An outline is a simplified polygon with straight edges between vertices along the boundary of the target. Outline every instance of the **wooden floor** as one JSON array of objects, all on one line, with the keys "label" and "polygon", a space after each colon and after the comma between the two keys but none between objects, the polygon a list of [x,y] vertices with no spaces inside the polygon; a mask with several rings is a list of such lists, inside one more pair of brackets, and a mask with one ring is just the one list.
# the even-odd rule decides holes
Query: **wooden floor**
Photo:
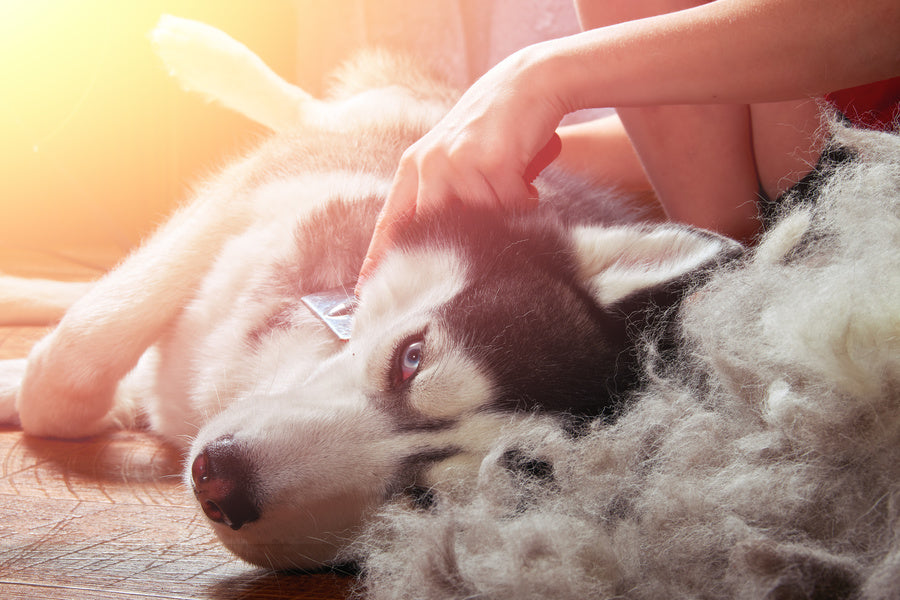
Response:
[{"label": "wooden floor", "polygon": [[[273,573],[247,565],[233,557],[217,543],[188,490],[180,481],[180,457],[147,432],[117,432],[101,438],[71,442],[29,438],[17,430],[0,428],[0,598],[5,600],[22,598],[119,600],[141,598],[238,600],[265,599],[345,599],[356,582],[353,578],[330,573],[311,575]],[[39,327],[0,328],[0,359],[22,357],[46,330]],[[54,275],[53,268],[34,269],[41,276]]]}]

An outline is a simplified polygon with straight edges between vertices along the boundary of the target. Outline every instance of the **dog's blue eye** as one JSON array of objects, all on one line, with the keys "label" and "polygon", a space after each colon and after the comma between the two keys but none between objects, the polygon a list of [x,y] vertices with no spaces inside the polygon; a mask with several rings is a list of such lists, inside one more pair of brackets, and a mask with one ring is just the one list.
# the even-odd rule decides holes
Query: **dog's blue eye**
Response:
[{"label": "dog's blue eye", "polygon": [[398,367],[399,383],[407,382],[418,370],[422,361],[423,351],[423,341],[419,340],[409,344],[404,348],[399,356]]}]

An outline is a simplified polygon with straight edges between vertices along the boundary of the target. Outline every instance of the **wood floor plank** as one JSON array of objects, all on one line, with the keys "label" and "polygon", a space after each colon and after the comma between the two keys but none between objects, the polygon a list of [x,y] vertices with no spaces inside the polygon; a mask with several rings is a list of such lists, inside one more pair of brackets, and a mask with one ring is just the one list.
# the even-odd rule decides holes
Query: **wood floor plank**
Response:
[{"label": "wood floor plank", "polygon": [[149,434],[141,432],[119,432],[103,438],[75,442],[31,439],[14,430],[0,431],[0,598],[38,591],[32,586],[51,586],[35,597],[62,598],[86,598],[85,590],[99,590],[97,598],[120,598],[144,595],[163,598],[343,598],[354,580],[330,574],[312,575],[273,574],[252,567],[232,557],[216,540],[187,490],[180,482],[178,457]]}]

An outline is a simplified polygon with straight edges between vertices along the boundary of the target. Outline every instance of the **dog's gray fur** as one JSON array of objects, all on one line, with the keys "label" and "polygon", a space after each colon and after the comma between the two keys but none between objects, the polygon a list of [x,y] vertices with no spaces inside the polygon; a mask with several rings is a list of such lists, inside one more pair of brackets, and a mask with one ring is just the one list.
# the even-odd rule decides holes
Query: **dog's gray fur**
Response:
[{"label": "dog's gray fur", "polygon": [[[820,191],[814,208],[804,202],[786,214],[746,261],[719,274],[687,301],[678,320],[684,336],[677,363],[662,364],[646,355],[652,379],[629,411],[612,426],[599,424],[585,437],[574,439],[537,419],[524,431],[511,429],[482,463],[474,497],[464,502],[439,502],[430,512],[388,511],[361,548],[368,559],[367,590],[372,598],[859,598],[883,600],[900,597],[900,298],[900,142],[896,135],[837,129],[836,142],[848,146],[856,158],[838,168]],[[540,478],[506,467],[511,449],[523,464],[542,464]]]}]

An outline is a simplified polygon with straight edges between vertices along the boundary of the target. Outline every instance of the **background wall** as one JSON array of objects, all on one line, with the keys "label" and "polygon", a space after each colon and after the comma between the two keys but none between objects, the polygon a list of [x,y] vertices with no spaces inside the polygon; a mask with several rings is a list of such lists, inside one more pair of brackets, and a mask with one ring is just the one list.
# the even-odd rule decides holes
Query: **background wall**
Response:
[{"label": "background wall", "polygon": [[145,36],[161,14],[166,12],[211,23],[245,43],[278,72],[313,92],[321,91],[323,74],[359,47],[378,45],[404,50],[426,58],[462,87],[505,56],[525,44],[577,31],[577,21],[569,0],[436,0],[413,2],[406,0],[268,0],[261,2],[214,0],[78,0],[30,0],[26,2],[0,2],[0,256],[26,252],[61,253],[105,267],[151,231],[187,194],[188,186],[254,142],[264,131],[241,117],[181,91],[160,66]]}]

